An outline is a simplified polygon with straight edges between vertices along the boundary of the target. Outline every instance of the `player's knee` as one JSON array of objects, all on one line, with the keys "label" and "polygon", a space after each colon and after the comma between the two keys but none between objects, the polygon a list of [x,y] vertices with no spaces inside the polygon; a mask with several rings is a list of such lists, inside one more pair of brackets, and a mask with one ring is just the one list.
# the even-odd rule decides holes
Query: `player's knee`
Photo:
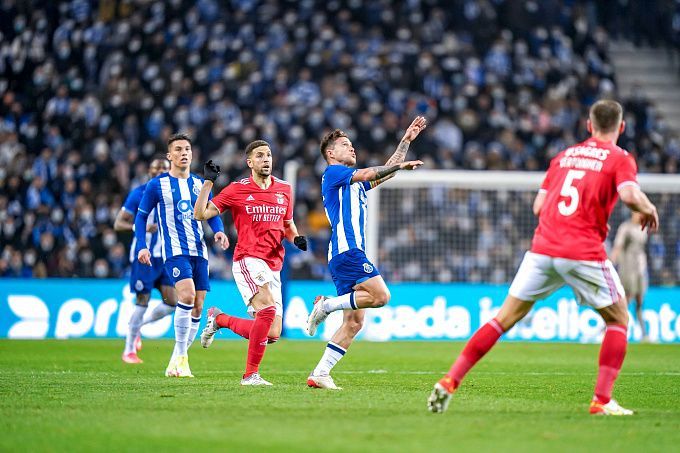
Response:
[{"label": "player's knee", "polygon": [[184,290],[180,291],[178,295],[180,302],[187,305],[193,305],[196,297],[196,293],[195,290],[187,289],[188,290]]},{"label": "player's knee", "polygon": [[391,299],[391,295],[388,289],[385,288],[383,291],[380,291],[374,295],[374,301],[373,306],[376,308],[382,307],[386,305],[390,300]]}]

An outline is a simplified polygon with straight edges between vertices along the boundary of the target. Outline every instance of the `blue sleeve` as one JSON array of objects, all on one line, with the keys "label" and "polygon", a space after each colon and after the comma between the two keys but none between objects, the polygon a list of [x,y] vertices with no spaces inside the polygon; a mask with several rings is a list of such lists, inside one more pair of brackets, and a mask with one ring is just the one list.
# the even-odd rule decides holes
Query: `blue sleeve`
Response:
[{"label": "blue sleeve", "polygon": [[129,193],[122,207],[126,211],[131,213],[134,215],[136,214],[140,204],[144,190],[144,186],[140,186],[135,189]]},{"label": "blue sleeve", "polygon": [[135,219],[135,236],[137,240],[137,249],[135,253],[145,248],[148,248],[146,242],[146,225],[149,214],[158,203],[158,180],[154,178],[147,184],[140,202]]},{"label": "blue sleeve", "polygon": [[[207,221],[213,232],[214,233],[220,232],[224,232],[224,225],[219,214],[218,215],[212,218]],[[211,190],[208,196],[209,201],[213,199],[213,195]]]},{"label": "blue sleeve", "polygon": [[224,232],[224,226],[221,217],[218,215],[208,220],[209,225],[213,231],[213,233],[222,232]]},{"label": "blue sleeve", "polygon": [[342,186],[351,184],[351,180],[354,174],[358,170],[341,165],[329,165],[326,170],[323,177],[325,185],[329,189],[342,187]]}]

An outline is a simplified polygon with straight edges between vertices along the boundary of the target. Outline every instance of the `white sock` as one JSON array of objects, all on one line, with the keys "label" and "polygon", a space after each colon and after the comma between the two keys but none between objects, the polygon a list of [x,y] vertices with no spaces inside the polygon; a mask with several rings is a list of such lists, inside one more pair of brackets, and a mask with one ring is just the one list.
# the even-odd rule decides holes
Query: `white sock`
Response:
[{"label": "white sock", "polygon": [[328,298],[323,301],[323,308],[325,312],[329,313],[340,310],[344,310],[348,309],[355,310],[357,309],[354,299],[354,291],[337,297]]},{"label": "white sock", "polygon": [[333,342],[329,342],[320,361],[314,370],[312,375],[318,376],[325,375],[329,375],[331,370],[346,353],[346,349],[345,349]]},{"label": "white sock", "polygon": [[174,322],[176,344],[173,355],[187,355],[188,342],[191,320],[191,314],[193,307],[184,305],[178,302]]},{"label": "white sock", "polygon": [[197,318],[191,317],[191,324],[189,332],[188,342],[187,349],[189,348],[196,338],[200,323],[201,317]]},{"label": "white sock", "polygon": [[142,320],[147,307],[145,306],[136,305],[134,310],[130,318],[129,322],[129,326],[128,333],[126,339],[124,354],[128,354],[136,351],[135,346],[135,341],[140,332],[142,324]]},{"label": "white sock", "polygon": [[154,308],[151,312],[143,321],[143,325],[154,322],[174,312],[176,307],[170,306],[164,303],[161,303]]}]

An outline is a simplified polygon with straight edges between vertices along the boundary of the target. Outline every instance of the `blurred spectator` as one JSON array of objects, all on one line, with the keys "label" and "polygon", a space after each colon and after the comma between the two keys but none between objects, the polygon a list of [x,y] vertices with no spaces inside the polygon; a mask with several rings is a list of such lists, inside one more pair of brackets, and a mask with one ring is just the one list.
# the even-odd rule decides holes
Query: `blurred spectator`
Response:
[{"label": "blurred spectator", "polygon": [[[662,0],[648,2],[528,0],[319,1],[305,0],[299,2],[186,0],[97,2],[90,0],[20,2],[0,0],[0,274],[5,275],[119,277],[127,271],[121,247],[129,238],[112,235],[111,224],[126,192],[145,181],[145,163],[163,147],[168,134],[180,130],[194,135],[194,172],[209,158],[216,159],[224,169],[217,188],[247,173],[241,150],[253,139],[264,138],[272,144],[278,176],[287,160],[297,160],[301,165],[297,187],[297,219],[305,218],[312,254],[291,256],[294,278],[327,278],[326,251],[328,233],[320,203],[319,178],[324,166],[318,151],[318,140],[329,128],[345,128],[359,151],[359,165],[384,162],[413,116],[422,113],[431,121],[426,133],[411,146],[411,156],[425,160],[430,168],[543,170],[555,152],[587,135],[582,117],[595,98],[616,96],[616,78],[607,54],[608,34],[621,35],[632,29],[640,42],[678,41],[678,6]],[[510,274],[515,252],[499,252],[493,241],[506,236],[519,247],[526,236],[512,231],[513,213],[487,211],[483,228],[476,230],[470,212],[493,203],[482,195],[475,203],[459,193],[438,193],[434,199],[420,193],[402,201],[403,217],[420,213],[419,203],[433,203],[444,218],[440,229],[431,227],[423,240],[409,228],[385,239],[391,250],[409,251],[408,237],[434,244],[438,234],[480,246],[474,255],[435,252],[431,262],[380,262],[387,276],[404,279],[504,281]],[[645,98],[626,99],[628,129],[620,144],[636,154],[641,171],[676,172],[680,148]],[[670,236],[659,237],[650,261],[677,255]],[[229,254],[215,256],[213,271],[229,262]],[[677,281],[680,263],[671,270],[665,281]],[[229,278],[229,272],[214,272],[213,276]]]}]

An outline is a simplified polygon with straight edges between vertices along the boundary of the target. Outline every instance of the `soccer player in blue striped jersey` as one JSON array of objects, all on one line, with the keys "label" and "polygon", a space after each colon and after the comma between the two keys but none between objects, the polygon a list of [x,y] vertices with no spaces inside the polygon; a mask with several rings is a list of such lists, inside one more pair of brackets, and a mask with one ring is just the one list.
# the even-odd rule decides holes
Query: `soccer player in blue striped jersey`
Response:
[{"label": "soccer player in blue striped jersey", "polygon": [[329,267],[337,292],[337,297],[317,296],[307,324],[308,335],[314,335],[318,326],[332,312],[344,309],[343,323],[330,340],[320,361],[307,380],[309,387],[338,389],[330,375],[330,371],[344,355],[354,338],[363,326],[365,308],[377,308],[388,304],[390,293],[376,266],[365,256],[367,215],[367,191],[392,178],[400,170],[414,170],[423,164],[420,160],[404,162],[410,144],[427,125],[424,117],[416,117],[408,128],[394,153],[383,166],[360,169],[353,168],[356,164],[356,154],[351,142],[345,133],[337,129],[323,137],[319,148],[328,165],[322,177],[322,195],[324,207],[332,228],[328,254]]},{"label": "soccer player in blue striped jersey", "polygon": [[[166,370],[166,377],[192,377],[188,361],[188,346],[196,336],[205,297],[210,288],[208,274],[208,251],[204,239],[203,227],[200,221],[195,220],[193,214],[194,206],[203,184],[203,179],[191,173],[192,149],[190,138],[185,134],[173,134],[168,140],[167,158],[170,162],[170,172],[162,174],[148,182],[135,219],[135,235],[137,242],[137,256],[140,263],[151,265],[151,254],[146,244],[145,226],[150,213],[154,208],[158,211],[160,237],[163,244],[162,253],[165,268],[174,284],[178,299],[174,323],[176,344],[169,364]],[[225,250],[229,245],[221,218],[215,217],[208,222],[214,233],[215,241]]]},{"label": "soccer player in blue striped jersey", "polygon": [[[163,265],[162,246],[158,233],[157,219],[154,209],[149,216],[146,227],[146,238],[152,255],[150,267],[141,264],[136,258],[136,240],[134,236],[130,249],[130,291],[136,294],[136,304],[129,321],[129,327],[122,359],[125,363],[138,364],[143,362],[136,353],[141,349],[140,329],[144,324],[151,323],[168,315],[175,311],[176,295],[173,285]],[[132,190],[128,195],[114,222],[114,230],[119,231],[134,231],[134,221],[147,183],[145,183]],[[167,172],[170,167],[169,162],[163,157],[153,158],[149,166],[148,176],[152,179],[161,173]],[[148,316],[144,319],[151,293],[154,287],[160,290],[163,302],[154,308]]]}]

